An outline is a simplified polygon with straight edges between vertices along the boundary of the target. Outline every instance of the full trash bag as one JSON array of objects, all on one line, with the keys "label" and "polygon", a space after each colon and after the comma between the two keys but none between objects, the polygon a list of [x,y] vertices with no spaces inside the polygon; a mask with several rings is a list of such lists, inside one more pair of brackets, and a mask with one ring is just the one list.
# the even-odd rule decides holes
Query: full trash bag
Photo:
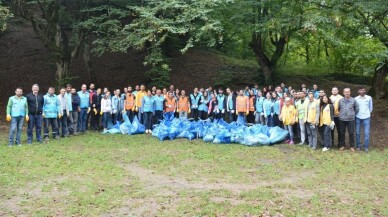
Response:
[{"label": "full trash bag", "polygon": [[141,124],[136,116],[135,116],[131,124],[133,125],[129,128],[129,130],[128,134],[132,135],[137,134],[141,134],[145,132],[145,126]]},{"label": "full trash bag", "polygon": [[274,144],[280,142],[284,140],[288,134],[288,131],[285,130],[279,127],[273,127],[269,129],[269,140],[270,144]]},{"label": "full trash bag", "polygon": [[132,127],[132,125],[127,115],[128,114],[123,114],[123,118],[124,122],[121,124],[119,128],[122,134],[129,134],[130,130]]},{"label": "full trash bag", "polygon": [[226,144],[231,143],[231,136],[232,136],[230,132],[226,130],[222,130],[217,133],[216,134],[214,138],[213,143],[218,144]]},{"label": "full trash bag", "polygon": [[190,131],[183,131],[176,137],[179,138],[186,138],[190,140],[192,140],[194,138],[194,134],[189,132]]}]

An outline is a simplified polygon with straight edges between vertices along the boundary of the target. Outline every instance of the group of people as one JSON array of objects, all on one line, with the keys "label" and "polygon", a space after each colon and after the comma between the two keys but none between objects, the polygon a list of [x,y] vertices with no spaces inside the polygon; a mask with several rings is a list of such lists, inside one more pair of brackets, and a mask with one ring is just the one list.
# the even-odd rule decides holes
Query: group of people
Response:
[{"label": "group of people", "polygon": [[[10,97],[7,106],[7,121],[11,122],[9,137],[9,146],[22,144],[20,140],[24,120],[28,121],[27,144],[32,144],[34,128],[36,133],[36,140],[41,143],[49,138],[49,129],[51,125],[53,138],[57,139],[82,133],[89,129],[99,131],[102,124],[103,130],[107,130],[111,125],[123,120],[122,114],[126,114],[131,122],[136,117],[145,127],[147,133],[152,133],[153,126],[161,121],[165,112],[175,113],[176,118],[207,119],[224,119],[230,122],[243,119],[248,124],[260,124],[272,127],[284,127],[289,133],[285,143],[292,144],[298,140],[300,145],[307,144],[313,149],[317,149],[319,142],[323,147],[324,152],[334,146],[334,136],[336,128],[338,139],[337,145],[341,150],[345,150],[345,133],[348,132],[350,150],[355,152],[355,137],[357,149],[368,151],[369,144],[370,119],[373,108],[372,98],[367,95],[364,87],[358,88],[358,97],[352,98],[350,88],[344,88],[342,97],[337,87],[333,87],[330,95],[316,85],[309,89],[303,83],[298,90],[286,86],[282,83],[273,90],[272,86],[259,88],[257,84],[252,87],[247,86],[243,89],[234,92],[231,88],[219,88],[214,91],[212,87],[206,88],[195,88],[191,94],[186,94],[185,90],[175,89],[174,84],[167,88],[160,89],[153,87],[147,91],[145,85],[130,86],[123,88],[123,92],[119,89],[113,90],[112,94],[108,88],[95,88],[95,84],[90,84],[88,90],[86,84],[82,85],[79,91],[70,84],[60,90],[57,96],[54,87],[49,87],[47,94],[41,95],[37,84],[32,85],[32,92],[24,97],[22,89],[17,87],[14,96]],[[364,148],[361,144],[361,127],[364,127]],[[42,121],[44,126],[43,139],[41,135]]]}]

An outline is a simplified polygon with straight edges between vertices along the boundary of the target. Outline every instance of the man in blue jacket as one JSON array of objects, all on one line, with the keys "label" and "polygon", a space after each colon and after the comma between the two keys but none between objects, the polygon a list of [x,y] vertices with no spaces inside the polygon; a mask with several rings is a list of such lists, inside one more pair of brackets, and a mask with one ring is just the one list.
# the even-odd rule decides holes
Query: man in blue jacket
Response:
[{"label": "man in blue jacket", "polygon": [[80,98],[80,110],[78,118],[78,132],[85,132],[87,127],[87,116],[90,111],[89,104],[90,97],[89,94],[86,89],[87,88],[86,84],[83,84],[81,87],[81,91],[78,92],[78,94]]},{"label": "man in blue jacket", "polygon": [[29,119],[28,123],[27,136],[27,144],[31,144],[33,140],[33,133],[34,127],[36,134],[36,138],[38,142],[42,143],[42,138],[41,134],[42,124],[43,119],[42,118],[43,105],[44,101],[43,97],[39,92],[39,88],[38,84],[34,84],[32,87],[32,92],[28,94],[26,96],[29,109],[28,113]]},{"label": "man in blue jacket", "polygon": [[[28,111],[28,107],[27,100],[23,95],[22,97],[23,92],[21,88],[17,88],[15,92],[15,96],[10,97],[8,101],[6,113],[7,113],[6,120],[11,123],[11,125],[9,135],[9,141],[8,146],[11,147],[13,146],[14,142],[17,144],[15,145],[21,146],[20,140],[24,121],[24,119],[29,120]],[[14,139],[14,135],[16,132],[16,140],[15,142]]]},{"label": "man in blue jacket", "polygon": [[60,119],[62,116],[62,108],[57,96],[53,93],[55,92],[55,88],[53,87],[49,87],[47,95],[44,96],[43,112],[44,124],[44,138],[47,142],[49,139],[49,126],[51,125],[53,137],[56,139],[59,139],[58,124],[58,118]]}]

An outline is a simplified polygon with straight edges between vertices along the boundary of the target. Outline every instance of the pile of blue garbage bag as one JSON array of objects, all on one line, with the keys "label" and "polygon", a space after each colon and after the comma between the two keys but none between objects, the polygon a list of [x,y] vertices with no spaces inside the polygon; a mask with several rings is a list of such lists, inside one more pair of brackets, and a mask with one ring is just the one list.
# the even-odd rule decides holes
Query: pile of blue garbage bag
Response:
[{"label": "pile of blue garbage bag", "polygon": [[[270,145],[283,141],[289,132],[279,127],[270,127],[258,124],[247,126],[244,119],[240,118],[235,122],[228,123],[223,120],[224,119],[214,120],[209,119],[196,121],[185,119],[174,118],[174,113],[165,113],[164,118],[159,124],[154,126],[152,133],[152,135],[162,141],[167,139],[172,140],[179,138],[185,138],[190,140],[195,139],[201,139],[205,142],[209,142],[219,144],[237,143],[249,146]],[[140,123],[136,117],[131,123],[126,114],[123,115],[124,123],[118,123],[103,133],[118,134],[127,134],[132,135],[137,134],[141,134],[145,132],[145,127]]]}]

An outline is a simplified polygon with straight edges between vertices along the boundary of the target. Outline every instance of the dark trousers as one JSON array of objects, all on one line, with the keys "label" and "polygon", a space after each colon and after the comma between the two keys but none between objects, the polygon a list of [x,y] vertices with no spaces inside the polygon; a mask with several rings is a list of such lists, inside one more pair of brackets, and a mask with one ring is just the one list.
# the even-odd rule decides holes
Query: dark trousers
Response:
[{"label": "dark trousers", "polygon": [[163,111],[161,110],[156,110],[154,115],[154,119],[153,123],[158,124],[163,120]]},{"label": "dark trousers", "polygon": [[[63,137],[67,135],[68,133],[67,118],[68,120],[66,109],[65,111],[64,109],[62,118],[58,119],[58,125],[60,126],[62,134],[61,133],[62,137]],[[58,132],[59,134],[59,131]]]},{"label": "dark trousers", "polygon": [[219,113],[217,113],[214,115],[216,119],[222,119],[220,118],[225,119],[225,113],[222,113],[220,109]]},{"label": "dark trousers", "polygon": [[337,133],[337,138],[338,136],[337,140],[338,139],[337,147],[342,147],[341,141],[340,138],[340,131],[339,124],[340,126],[339,121],[340,123],[339,118],[340,117],[334,117],[335,127],[336,128],[331,131],[332,141],[332,146],[334,146],[334,133],[336,129]]},{"label": "dark trousers", "polygon": [[70,113],[69,111],[69,116],[67,118],[67,125],[68,135],[73,134],[75,130],[73,124],[73,111],[71,111]]},{"label": "dark trousers", "polygon": [[229,120],[229,122],[233,122],[236,121],[236,116],[235,112],[228,112]]},{"label": "dark trousers", "polygon": [[49,126],[51,125],[52,130],[52,134],[54,138],[58,136],[59,136],[58,127],[58,119],[56,118],[44,118],[44,138],[48,138],[49,136]]},{"label": "dark trousers", "polygon": [[79,113],[78,120],[78,132],[85,132],[87,128],[88,113],[87,112],[88,109],[86,108],[82,108]]},{"label": "dark trousers", "polygon": [[279,115],[277,114],[273,114],[272,120],[273,126],[273,127],[278,126],[280,126]]},{"label": "dark trousers", "polygon": [[42,139],[41,135],[42,123],[43,119],[41,114],[29,114],[29,118],[28,125],[27,134],[28,140],[27,138],[28,143],[31,143],[33,140],[33,130],[35,127],[36,134],[36,138],[39,143]]},{"label": "dark trousers", "polygon": [[136,115],[134,111],[130,109],[131,110],[126,110],[127,115],[128,117],[131,122],[133,121],[135,115]]},{"label": "dark trousers", "polygon": [[331,131],[330,126],[326,125],[323,125],[322,128],[323,139],[323,143],[324,147],[329,148],[331,147],[332,143]]},{"label": "dark trousers", "polygon": [[199,116],[199,112],[198,109],[191,109],[191,116],[194,120],[198,120]]},{"label": "dark trousers", "polygon": [[97,131],[99,127],[100,117],[100,109],[97,109],[97,114],[95,114],[95,113],[92,109],[90,113],[91,113],[91,120],[90,125],[91,129],[92,129]]},{"label": "dark trousers", "polygon": [[266,118],[266,125],[269,127],[273,127],[273,116],[271,115],[267,115]]},{"label": "dark trousers", "polygon": [[146,131],[147,130],[151,130],[152,128],[152,119],[153,113],[151,112],[143,112],[144,123]]},{"label": "dark trousers", "polygon": [[349,143],[350,147],[354,147],[355,139],[354,131],[355,129],[355,121],[341,121],[340,119],[339,123],[340,133],[341,145],[342,145],[341,147],[345,146],[345,137],[346,129],[347,129],[349,137]]},{"label": "dark trousers", "polygon": [[255,123],[255,118],[254,111],[249,111],[249,113],[247,117],[247,122],[253,124]]},{"label": "dark trousers", "polygon": [[208,117],[208,112],[204,111],[199,111],[199,118],[202,120],[206,120]]},{"label": "dark trousers", "polygon": [[112,114],[112,120],[114,125],[118,123],[116,122],[120,120],[119,119],[121,113],[120,112],[116,112],[118,113]]}]

